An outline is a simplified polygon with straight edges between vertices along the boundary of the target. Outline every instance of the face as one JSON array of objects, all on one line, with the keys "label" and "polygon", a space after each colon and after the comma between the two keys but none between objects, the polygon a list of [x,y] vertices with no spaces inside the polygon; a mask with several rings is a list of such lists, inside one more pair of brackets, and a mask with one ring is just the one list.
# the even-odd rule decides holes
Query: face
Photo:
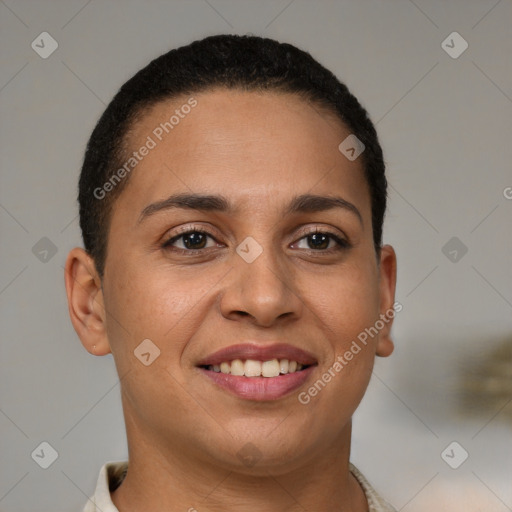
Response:
[{"label": "face", "polygon": [[[345,436],[352,416],[367,387],[375,356],[391,354],[390,320],[363,344],[360,335],[393,306],[395,262],[392,249],[386,245],[378,257],[373,246],[370,198],[360,158],[350,162],[337,147],[351,132],[336,118],[289,94],[216,90],[193,95],[195,107],[180,110],[179,122],[166,132],[161,127],[189,98],[159,103],[135,123],[128,142],[134,152],[151,140],[156,144],[139,160],[113,209],[102,290],[96,290],[95,300],[103,305],[92,338],[83,328],[81,338],[88,349],[100,354],[112,351],[120,377],[128,435],[171,455],[182,454],[194,460],[248,472],[271,470],[278,473],[284,465],[297,466],[332,447]],[[243,458],[251,455],[259,461],[253,467]]]}]

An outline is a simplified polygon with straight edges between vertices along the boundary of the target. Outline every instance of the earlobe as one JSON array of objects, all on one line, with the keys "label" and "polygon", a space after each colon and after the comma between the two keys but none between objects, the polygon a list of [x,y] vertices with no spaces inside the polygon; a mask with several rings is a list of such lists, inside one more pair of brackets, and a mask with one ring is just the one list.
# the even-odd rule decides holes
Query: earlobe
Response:
[{"label": "earlobe", "polygon": [[396,255],[394,250],[390,245],[386,245],[381,248],[380,261],[380,318],[384,325],[379,334],[379,340],[377,344],[376,354],[381,357],[387,357],[394,351],[394,345],[391,336],[391,329],[395,313],[394,307],[395,301],[396,275]]},{"label": "earlobe", "polygon": [[74,248],[68,255],[65,267],[65,281],[69,313],[73,326],[85,348],[93,355],[104,355],[111,352],[106,331],[106,318],[101,287],[101,281],[97,273],[93,259],[82,248]]}]

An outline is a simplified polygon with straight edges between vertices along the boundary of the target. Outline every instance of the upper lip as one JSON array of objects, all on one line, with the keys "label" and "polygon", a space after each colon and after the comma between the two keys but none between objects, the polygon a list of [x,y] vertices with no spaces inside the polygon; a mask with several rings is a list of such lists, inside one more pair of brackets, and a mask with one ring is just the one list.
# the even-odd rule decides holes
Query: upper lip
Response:
[{"label": "upper lip", "polygon": [[198,363],[198,366],[218,365],[223,362],[228,362],[237,359],[245,360],[250,359],[264,362],[274,359],[286,359],[296,361],[304,365],[311,365],[316,363],[317,361],[313,355],[297,347],[287,344],[281,343],[277,343],[269,345],[262,345],[257,343],[249,342],[229,346],[219,350],[207,356]]}]

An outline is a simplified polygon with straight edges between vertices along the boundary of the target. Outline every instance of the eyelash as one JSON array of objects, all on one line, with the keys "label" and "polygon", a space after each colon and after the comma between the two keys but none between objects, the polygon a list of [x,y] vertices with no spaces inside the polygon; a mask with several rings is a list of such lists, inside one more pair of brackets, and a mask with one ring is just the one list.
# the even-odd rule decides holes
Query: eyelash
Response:
[{"label": "eyelash", "polygon": [[[184,236],[196,233],[200,233],[205,235],[216,241],[215,237],[208,231],[200,227],[194,228],[187,227],[178,234],[173,236],[162,244],[162,249],[171,249],[179,254],[194,256],[213,248],[214,247],[199,249],[184,249],[172,247],[172,244]],[[296,242],[313,235],[318,234],[326,235],[336,242],[337,246],[326,249],[300,249],[310,254],[318,255],[319,253],[328,254],[339,251],[349,249],[351,246],[348,241],[331,232],[323,230],[319,228],[315,228],[315,229],[302,235]]]}]

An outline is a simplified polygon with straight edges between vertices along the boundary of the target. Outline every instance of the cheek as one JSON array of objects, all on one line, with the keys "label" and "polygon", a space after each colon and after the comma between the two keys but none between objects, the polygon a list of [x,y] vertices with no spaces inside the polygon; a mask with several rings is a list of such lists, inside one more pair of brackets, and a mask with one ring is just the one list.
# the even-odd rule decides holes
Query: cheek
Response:
[{"label": "cheek", "polygon": [[175,270],[164,264],[151,269],[138,266],[125,267],[111,273],[109,283],[105,298],[105,304],[110,317],[108,324],[108,336],[117,363],[125,365],[134,365],[133,352],[143,340],[150,339],[160,350],[159,362],[173,366],[179,364],[181,354],[190,338],[198,328],[204,316],[204,307],[212,307],[208,300],[208,293],[222,277],[222,273],[197,269],[193,271]]},{"label": "cheek", "polygon": [[361,259],[363,260],[342,268],[335,275],[331,275],[321,281],[323,286],[319,286],[319,281],[305,285],[310,289],[316,290],[313,294],[309,293],[309,300],[316,311],[333,340],[333,344],[339,352],[354,339],[366,328],[374,324],[379,316],[379,289],[375,261]]},{"label": "cheek", "polygon": [[162,415],[162,411],[186,408],[188,395],[182,396],[184,383],[180,373],[173,370],[180,365],[183,350],[203,315],[198,314],[198,305],[208,288],[207,283],[191,280],[179,273],[161,268],[152,269],[131,267],[127,265],[111,273],[105,296],[105,303],[108,313],[107,332],[119,376],[124,376],[122,388],[124,398],[139,415],[145,416],[148,421]]},{"label": "cheek", "polygon": [[[363,258],[341,270],[337,276],[325,281],[328,285],[322,294],[319,290],[315,295],[315,312],[323,323],[325,336],[329,341],[330,350],[319,377],[323,381],[307,393],[313,397],[318,394],[317,404],[325,410],[325,414],[333,414],[333,422],[339,410],[352,411],[356,408],[366,389],[373,367],[375,355],[375,347],[378,336],[368,336],[368,329],[373,326],[379,317],[379,289],[375,261]],[[323,382],[328,391],[324,393]]]}]

